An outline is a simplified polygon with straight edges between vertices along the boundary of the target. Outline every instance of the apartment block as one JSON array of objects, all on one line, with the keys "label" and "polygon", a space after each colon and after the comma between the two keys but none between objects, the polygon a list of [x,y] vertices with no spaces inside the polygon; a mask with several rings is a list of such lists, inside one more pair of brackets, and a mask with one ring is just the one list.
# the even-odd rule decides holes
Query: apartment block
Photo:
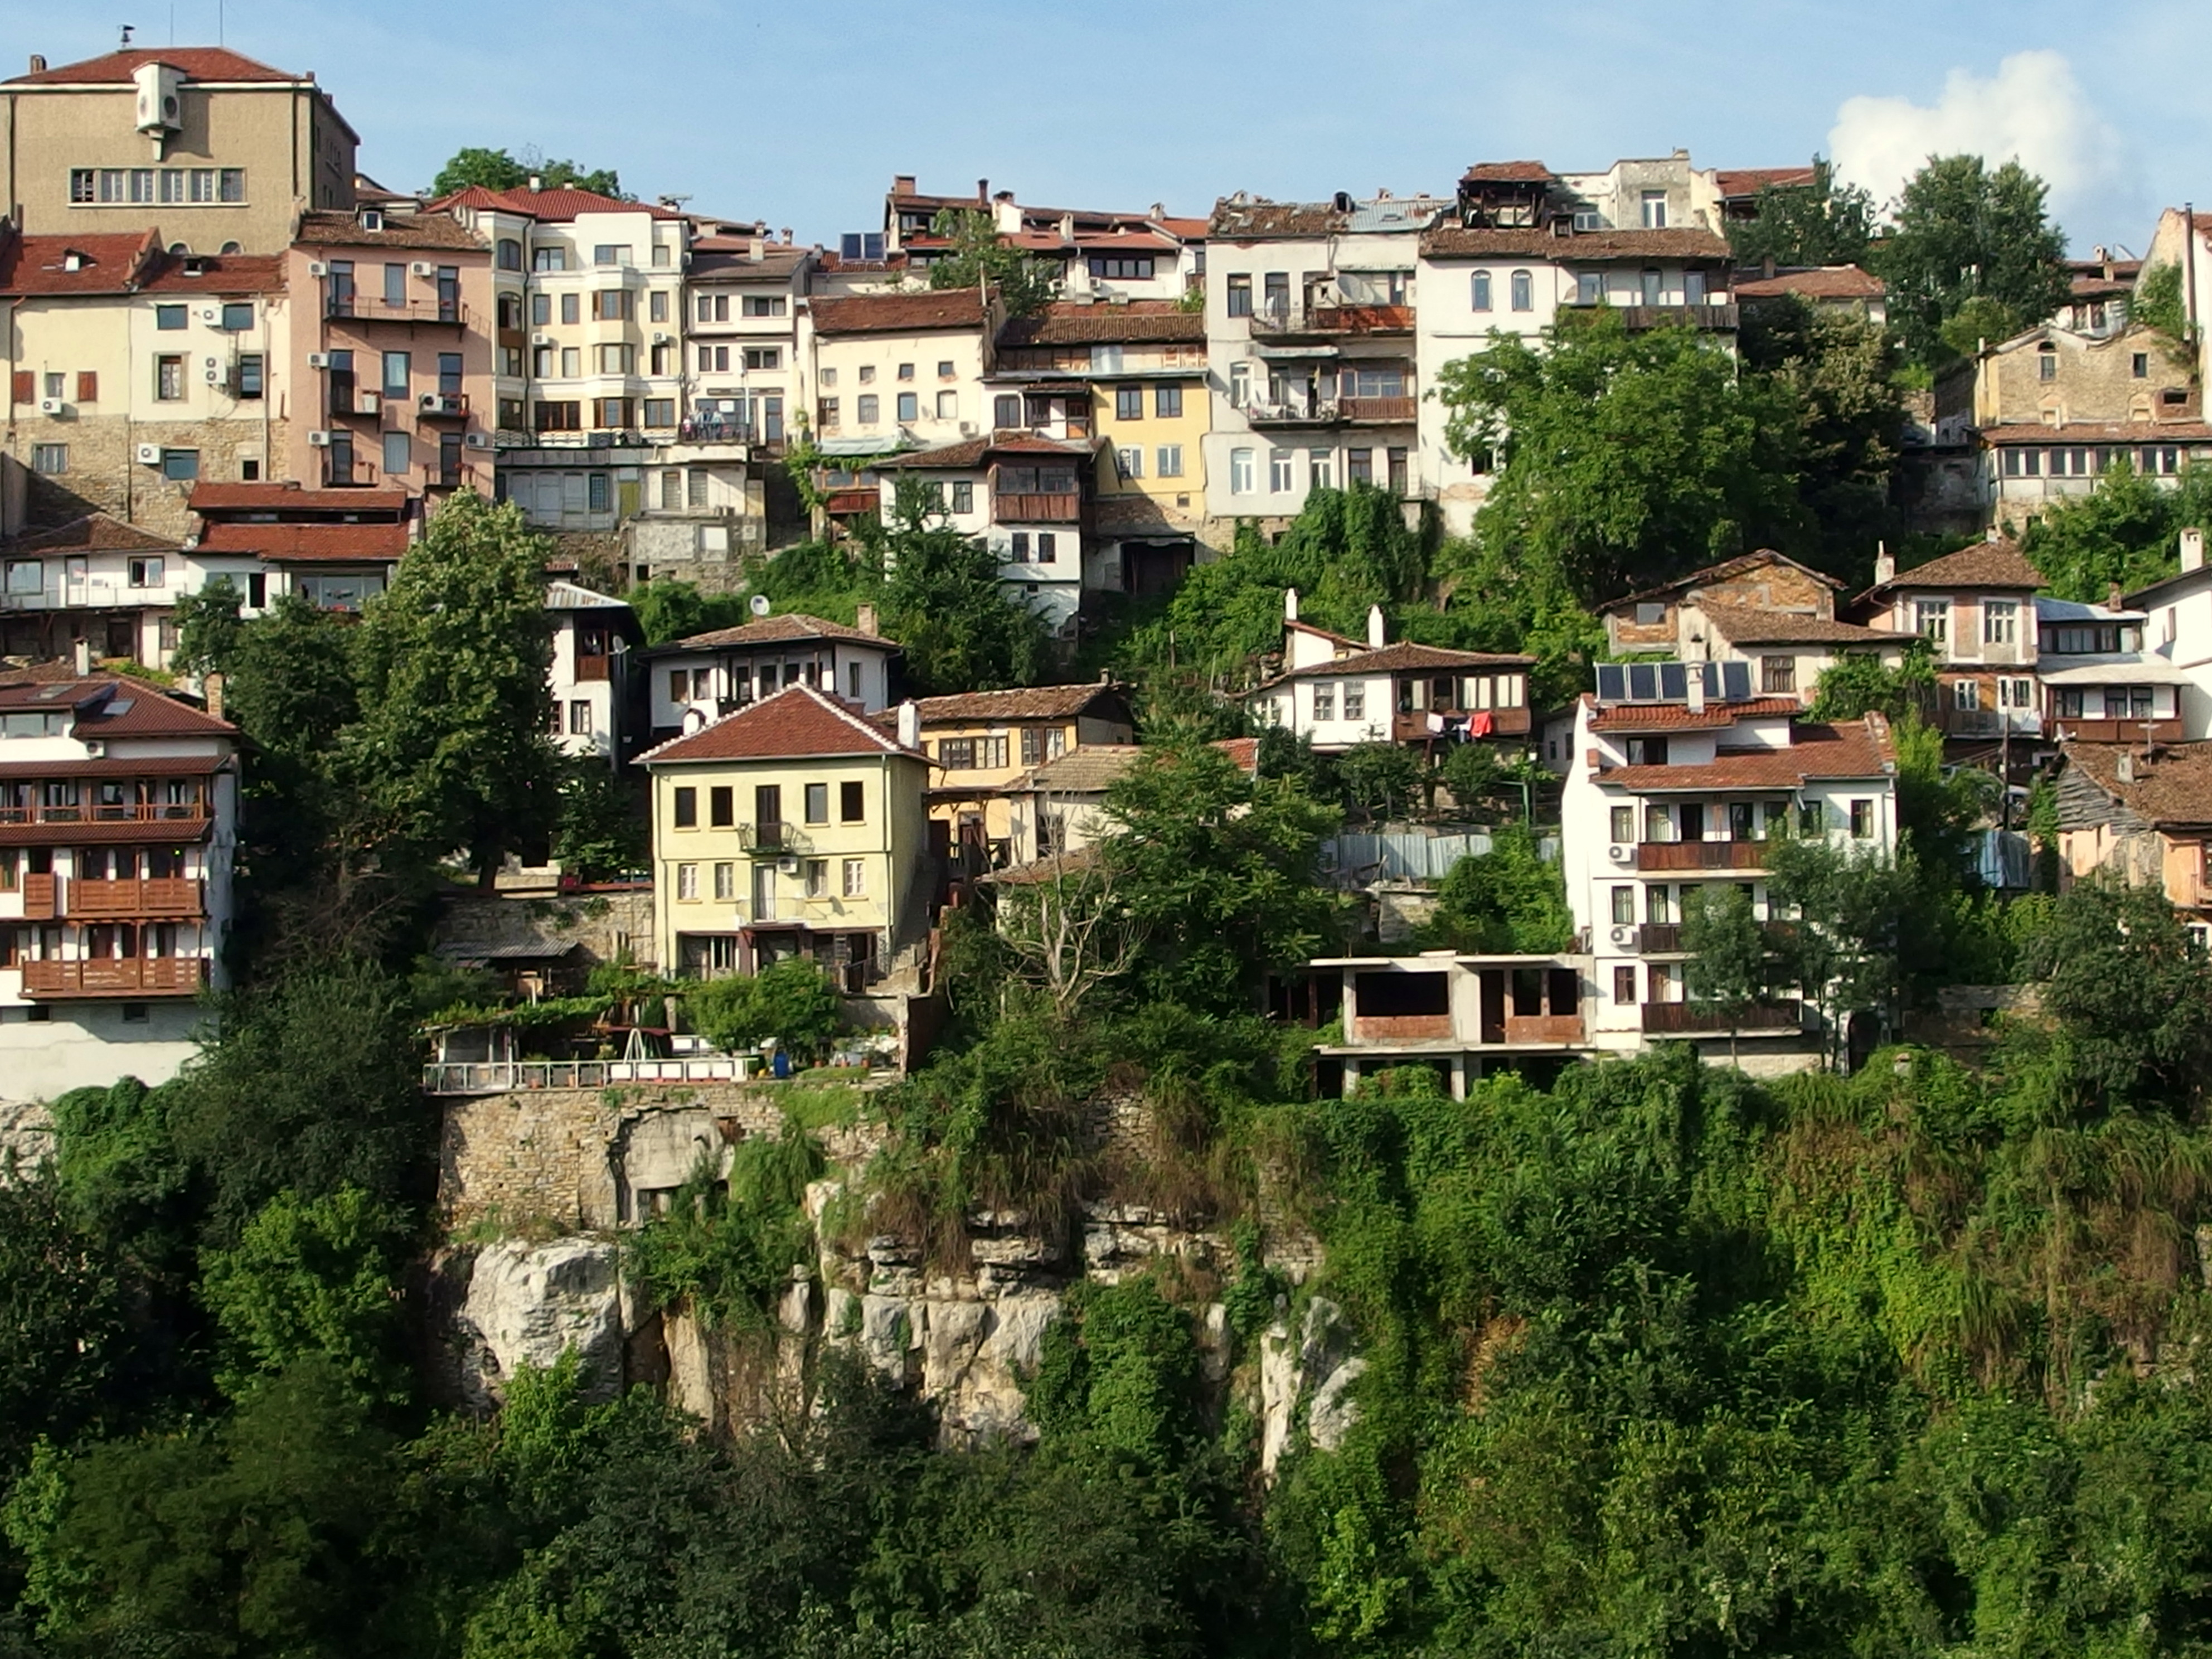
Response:
[{"label": "apartment block", "polygon": [[1203,279],[1206,221],[1171,216],[1158,203],[1142,212],[1064,209],[1021,204],[1012,191],[990,191],[988,180],[979,179],[973,197],[922,194],[913,175],[897,175],[885,198],[883,234],[853,248],[855,256],[869,252],[871,240],[882,256],[903,260],[911,276],[926,278],[929,266],[951,252],[954,240],[937,232],[938,217],[944,213],[988,215],[1000,244],[1025,252],[1058,282],[1061,296],[1073,300],[1179,301]]},{"label": "apartment block", "polygon": [[289,244],[297,215],[309,209],[349,210],[354,204],[357,137],[312,74],[281,70],[219,47],[126,48],[57,68],[33,54],[28,72],[0,84],[0,173],[4,173],[9,218],[31,235],[134,234],[158,228],[165,246],[181,252],[276,255]]}]

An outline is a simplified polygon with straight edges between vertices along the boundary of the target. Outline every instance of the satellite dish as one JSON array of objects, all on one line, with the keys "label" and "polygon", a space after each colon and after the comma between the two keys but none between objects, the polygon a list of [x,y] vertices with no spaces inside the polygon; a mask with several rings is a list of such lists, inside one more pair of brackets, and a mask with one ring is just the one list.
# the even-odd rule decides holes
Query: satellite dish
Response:
[{"label": "satellite dish", "polygon": [[767,595],[756,593],[749,601],[750,612],[757,618],[768,617],[771,609],[770,602]]},{"label": "satellite dish", "polygon": [[707,722],[704,713],[696,707],[687,708],[684,714],[682,723],[684,734],[689,735],[703,728]]}]

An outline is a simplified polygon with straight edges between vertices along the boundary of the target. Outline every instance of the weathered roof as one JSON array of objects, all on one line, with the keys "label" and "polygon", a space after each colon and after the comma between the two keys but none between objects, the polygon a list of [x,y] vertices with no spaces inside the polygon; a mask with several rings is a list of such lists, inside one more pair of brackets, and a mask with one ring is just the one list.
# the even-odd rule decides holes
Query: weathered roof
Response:
[{"label": "weathered roof", "polygon": [[555,580],[548,586],[545,605],[549,610],[630,610],[628,601],[595,592],[574,582],[565,580]]},{"label": "weathered roof", "polygon": [[1858,603],[1885,592],[1925,588],[2014,588],[2032,591],[2045,585],[2045,576],[2023,556],[2015,542],[2002,538],[1985,541],[1900,572],[1887,581],[1879,582],[1859,596]]},{"label": "weathered roof", "polygon": [[894,641],[861,629],[795,612],[763,617],[742,624],[690,636],[656,648],[662,653],[697,650],[738,648],[821,640],[843,641],[895,652],[898,647]]},{"label": "weathered roof", "polygon": [[306,488],[295,483],[233,483],[202,481],[195,483],[188,502],[194,512],[298,512],[395,514],[404,512],[410,498],[404,489]]},{"label": "weathered roof", "polygon": [[1985,443],[1998,446],[2047,447],[2104,443],[2146,444],[2212,442],[2212,425],[2194,418],[2185,420],[2118,422],[2070,421],[2063,426],[2026,422],[1978,428],[1976,435]]},{"label": "weathered roof", "polygon": [[1373,648],[1364,647],[1327,661],[1287,669],[1253,689],[1257,693],[1291,680],[1312,678],[1340,678],[1402,672],[1489,667],[1527,667],[1537,660],[1533,655],[1468,652],[1401,641]]},{"label": "weathered roof", "polygon": [[278,562],[393,562],[404,556],[409,544],[409,526],[403,522],[356,524],[319,522],[260,522],[224,520],[210,523],[201,533],[200,552],[252,555]]},{"label": "weathered roof", "polygon": [[978,438],[887,458],[878,465],[884,470],[962,471],[980,469],[993,444],[988,438]]},{"label": "weathered roof", "polygon": [[1867,645],[1902,644],[1901,636],[1829,618],[1790,612],[1701,602],[1698,609],[1730,641],[1741,645],[1765,643],[1832,643]]},{"label": "weathered roof", "polygon": [[56,681],[33,681],[0,685],[0,708],[76,708],[79,711],[76,723],[77,736],[96,735],[104,738],[183,735],[235,735],[235,727],[170,696],[161,687],[112,672],[100,672]]},{"label": "weathered roof", "polygon": [[366,229],[357,214],[313,210],[303,212],[294,240],[300,245],[383,246],[488,252],[488,240],[445,211],[385,213],[379,229]]},{"label": "weathered roof", "polygon": [[1698,586],[1727,580],[1766,565],[1784,565],[1834,590],[1841,591],[1843,585],[1839,580],[1770,549],[1761,549],[1690,572],[1667,583],[1632,592],[1601,607],[1608,611],[1626,605],[1662,599]]},{"label": "weathered roof", "polygon": [[1420,252],[1426,258],[1517,258],[1551,260],[1569,264],[1661,258],[1679,258],[1722,262],[1732,258],[1727,240],[1712,232],[1692,228],[1614,229],[1565,233],[1540,228],[1472,228],[1447,225],[1428,231],[1422,238]]},{"label": "weathered roof", "polygon": [[159,538],[103,513],[97,512],[74,519],[58,527],[24,533],[9,547],[11,553],[53,550],[147,551],[174,550],[180,544],[173,538]]},{"label": "weathered roof", "polygon": [[1124,304],[1057,302],[1034,314],[1010,319],[999,333],[1000,344],[1009,347],[1101,343],[1204,343],[1206,322],[1201,313],[1185,311],[1170,301],[1138,301]]},{"label": "weathered roof", "polygon": [[1816,183],[1816,171],[1811,165],[1774,167],[1720,169],[1716,171],[1716,188],[1723,199],[1739,198],[1755,195],[1762,187],[1808,187]]},{"label": "weathered roof", "polygon": [[[2212,742],[2162,744],[2146,760],[2140,745],[2069,741],[2060,746],[2065,762],[2114,801],[2155,827],[2212,824]],[[2123,754],[2129,757],[2134,781],[2123,783],[2118,775]]]},{"label": "weathered roof", "polygon": [[1772,275],[1739,275],[1733,283],[1733,291],[1739,299],[1771,297],[1791,293],[1809,299],[1882,299],[1887,294],[1883,281],[1855,264],[1840,265],[1780,270]]},{"label": "weathered roof", "polygon": [[[156,232],[149,229],[144,232],[21,236],[9,234],[0,240],[0,295],[105,295],[131,292],[162,257]],[[77,255],[76,270],[69,269],[69,255]]]},{"label": "weathered roof", "polygon": [[1549,183],[1555,177],[1547,165],[1539,161],[1526,160],[1508,161],[1476,163],[1469,167],[1462,175],[1462,184],[1499,183]]},{"label": "weathered roof", "polygon": [[500,191],[473,184],[427,205],[431,211],[446,210],[456,205],[526,216],[544,222],[565,222],[591,213],[642,213],[657,219],[684,221],[685,215],[660,206],[568,186],[532,191],[526,186]]},{"label": "weathered roof", "polygon": [[1012,720],[1067,718],[1079,714],[1103,698],[1124,698],[1127,687],[1111,682],[1090,682],[954,694],[918,700],[916,706],[923,726]]},{"label": "weathered roof", "polygon": [[639,758],[647,765],[843,756],[894,755],[927,760],[916,751],[905,748],[860,711],[858,707],[803,684],[787,687],[690,733],[660,744]]},{"label": "weathered roof", "polygon": [[1603,785],[1645,793],[1720,789],[1793,790],[1814,779],[1880,778],[1895,764],[1895,749],[1886,719],[1872,713],[1862,721],[1826,725],[1807,722],[1796,725],[1789,747],[1720,750],[1712,762],[1705,764],[1624,766],[1601,770],[1597,780]]},{"label": "weathered roof", "polygon": [[1742,719],[1794,716],[1801,708],[1795,697],[1778,696],[1730,702],[1714,701],[1695,709],[1684,703],[1620,704],[1602,708],[1591,719],[1589,729],[1595,732],[1691,731],[1726,729]]},{"label": "weathered roof", "polygon": [[751,237],[696,237],[691,245],[692,259],[685,276],[688,282],[716,283],[749,280],[784,281],[817,250],[762,239],[762,256],[757,261],[750,258]]},{"label": "weathered roof", "polygon": [[1339,233],[1346,227],[1350,215],[1331,204],[1275,203],[1261,198],[1246,200],[1223,198],[1217,201],[1208,225],[1208,236],[1238,240],[1323,235]]},{"label": "weathered roof", "polygon": [[143,292],[228,295],[281,293],[287,287],[283,255],[205,255],[181,256],[165,253],[150,269],[140,284]]},{"label": "weathered roof", "polygon": [[283,71],[222,47],[172,47],[161,48],[126,48],[84,60],[13,77],[7,85],[130,84],[138,69],[151,62],[180,69],[190,81],[240,82],[294,82],[307,81],[308,76]]},{"label": "weathered roof", "polygon": [[874,294],[815,298],[809,304],[815,331],[824,336],[884,333],[980,327],[986,318],[982,299],[978,290],[964,288],[916,293]]}]

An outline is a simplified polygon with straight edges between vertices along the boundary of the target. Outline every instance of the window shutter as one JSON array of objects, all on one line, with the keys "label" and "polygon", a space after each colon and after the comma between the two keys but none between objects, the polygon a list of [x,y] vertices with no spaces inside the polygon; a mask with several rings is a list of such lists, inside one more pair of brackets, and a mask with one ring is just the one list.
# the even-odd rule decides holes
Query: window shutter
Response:
[{"label": "window shutter", "polygon": [[93,403],[98,401],[98,375],[96,371],[80,371],[77,375],[77,401],[81,403]]},{"label": "window shutter", "polygon": [[12,401],[17,404],[30,404],[35,403],[35,378],[33,371],[17,370],[12,375]]}]

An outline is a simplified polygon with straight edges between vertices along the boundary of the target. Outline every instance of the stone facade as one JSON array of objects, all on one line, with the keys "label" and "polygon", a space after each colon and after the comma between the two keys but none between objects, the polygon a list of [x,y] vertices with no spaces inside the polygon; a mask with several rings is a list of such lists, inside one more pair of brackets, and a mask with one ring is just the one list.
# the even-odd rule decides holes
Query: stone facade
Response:
[{"label": "stone facade", "polygon": [[91,512],[103,512],[151,534],[182,540],[197,528],[189,504],[191,483],[167,479],[161,466],[137,461],[139,445],[197,452],[200,478],[227,483],[240,480],[250,459],[267,478],[270,456],[282,454],[289,424],[282,417],[155,422],[119,417],[46,416],[21,410],[6,438],[7,452],[29,469],[44,445],[67,446],[67,471],[53,477],[31,471],[26,517],[33,526],[58,525]]}]

